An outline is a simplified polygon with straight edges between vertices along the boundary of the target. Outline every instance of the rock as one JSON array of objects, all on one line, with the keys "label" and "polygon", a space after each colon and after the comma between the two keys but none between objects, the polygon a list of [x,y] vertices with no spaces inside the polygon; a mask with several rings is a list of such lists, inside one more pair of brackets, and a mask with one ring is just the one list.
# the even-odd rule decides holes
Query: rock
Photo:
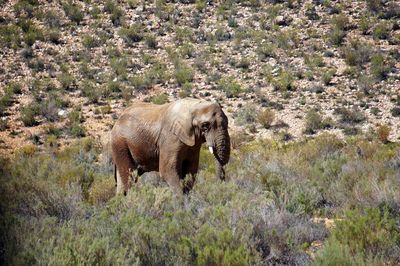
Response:
[{"label": "rock", "polygon": [[283,26],[287,26],[291,23],[293,19],[289,17],[281,16],[277,16],[275,22],[276,20],[277,25]]},{"label": "rock", "polygon": [[58,113],[59,116],[63,117],[67,115],[68,111],[64,110],[60,110]]}]

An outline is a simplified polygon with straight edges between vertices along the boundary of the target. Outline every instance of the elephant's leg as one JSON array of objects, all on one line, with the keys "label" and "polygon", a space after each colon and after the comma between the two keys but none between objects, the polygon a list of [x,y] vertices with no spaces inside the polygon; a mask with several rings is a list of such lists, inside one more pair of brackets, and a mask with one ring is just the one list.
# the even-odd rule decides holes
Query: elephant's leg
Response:
[{"label": "elephant's leg", "polygon": [[178,170],[178,160],[176,155],[172,155],[168,153],[166,153],[160,152],[159,171],[161,176],[169,185],[174,191],[178,193],[182,193],[182,189],[180,185],[180,180]]},{"label": "elephant's leg", "polygon": [[124,152],[120,151],[117,151],[119,152],[115,154],[115,160],[117,168],[117,194],[123,193],[126,195],[127,192],[130,187],[130,176],[132,172],[136,169],[136,165],[134,161],[129,152],[129,151]]},{"label": "elephant's leg", "polygon": [[186,177],[186,175],[190,174],[190,179],[185,181],[185,187],[183,188],[184,192],[184,193],[188,193],[193,187],[196,179],[197,171],[198,173],[199,161],[199,154],[193,153],[190,159],[185,162],[187,162],[186,167],[183,167],[183,176]]}]

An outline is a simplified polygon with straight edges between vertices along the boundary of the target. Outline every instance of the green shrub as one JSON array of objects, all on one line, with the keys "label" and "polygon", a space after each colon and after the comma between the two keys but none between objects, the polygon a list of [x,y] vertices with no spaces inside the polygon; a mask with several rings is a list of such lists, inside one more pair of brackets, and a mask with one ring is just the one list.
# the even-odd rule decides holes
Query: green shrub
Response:
[{"label": "green shrub", "polygon": [[386,39],[389,37],[390,27],[388,23],[386,22],[381,22],[376,25],[373,30],[373,37],[376,39]]},{"label": "green shrub", "polygon": [[364,121],[366,118],[362,111],[356,108],[351,109],[343,108],[338,108],[334,110],[336,114],[340,115],[340,121],[343,123],[352,124],[356,124]]},{"label": "green shrub", "polygon": [[350,23],[348,22],[350,22],[347,15],[345,14],[341,14],[334,16],[331,21],[332,26],[341,30],[344,30],[349,27]]},{"label": "green shrub", "polygon": [[275,57],[275,51],[276,47],[271,44],[267,43],[260,43],[257,47],[256,53],[257,53],[260,60],[262,61],[270,57]]},{"label": "green shrub", "polygon": [[321,67],[325,65],[322,56],[316,53],[309,55],[304,55],[304,61],[307,66],[311,69],[313,69],[317,67]]},{"label": "green shrub", "polygon": [[192,44],[188,43],[185,44],[184,44],[180,47],[180,51],[181,57],[186,58],[190,58],[194,57],[195,53],[195,48]]},{"label": "green shrub", "polygon": [[373,91],[373,87],[375,82],[375,80],[372,76],[362,73],[358,79],[358,88],[367,95],[368,95]]},{"label": "green shrub", "polygon": [[156,49],[158,45],[157,39],[155,35],[151,34],[146,34],[144,38],[145,38],[145,42],[148,47],[152,49]]},{"label": "green shrub", "polygon": [[272,80],[272,84],[275,90],[284,91],[282,92],[293,90],[295,89],[294,84],[295,78],[293,74],[291,72],[287,71],[281,71],[278,77],[277,77]]},{"label": "green shrub", "polygon": [[26,13],[28,17],[32,17],[34,13],[35,7],[37,7],[39,5],[39,1],[35,0],[19,0],[18,2],[14,4],[14,10],[17,14],[19,17],[20,13],[24,12]]},{"label": "green shrub", "polygon": [[25,126],[29,127],[34,126],[38,124],[38,122],[36,119],[36,117],[39,113],[39,109],[37,105],[33,104],[33,105],[25,107],[24,107],[20,110],[21,118],[22,121],[24,125]]},{"label": "green shrub", "polygon": [[96,37],[89,35],[84,35],[82,39],[82,42],[83,46],[90,49],[91,48],[97,47],[99,44],[98,39],[97,41]]},{"label": "green shrub", "polygon": [[189,97],[191,95],[192,91],[192,87],[193,87],[191,83],[185,83],[181,86],[181,90],[179,92],[179,97],[182,98]]},{"label": "green shrub", "polygon": [[310,110],[306,115],[305,126],[304,133],[309,134],[315,134],[317,130],[324,128],[322,116],[315,110]]},{"label": "green shrub", "polygon": [[39,104],[39,113],[45,118],[50,122],[54,122],[58,120],[59,119],[58,112],[58,108],[56,99],[51,99],[50,97],[50,99],[43,101]]},{"label": "green shrub", "polygon": [[331,29],[328,37],[329,37],[330,42],[334,45],[338,46],[341,45],[346,35],[346,33],[341,29],[337,27],[335,27]]},{"label": "green shrub", "polygon": [[178,27],[178,25],[175,29],[175,38],[177,43],[180,44],[189,43],[193,41],[194,32],[189,28],[187,27]]},{"label": "green shrub", "polygon": [[6,47],[14,49],[17,49],[20,45],[20,33],[21,29],[16,25],[2,25],[4,24],[0,25],[0,47],[4,48]]},{"label": "green shrub", "polygon": [[385,64],[384,57],[380,53],[372,56],[371,61],[371,72],[377,79],[381,80],[385,79],[389,71],[389,67]]},{"label": "green shrub", "polygon": [[7,107],[11,106],[13,102],[13,96],[8,93],[7,93],[1,97],[0,98],[0,114],[4,114]]},{"label": "green shrub", "polygon": [[46,40],[55,44],[59,44],[60,42],[61,36],[61,32],[57,29],[53,29],[48,31],[46,36]]},{"label": "green shrub", "polygon": [[[337,221],[336,229],[334,229],[330,238],[330,245],[323,249],[322,254],[326,256],[332,254],[335,249],[340,249],[345,251],[345,257],[351,261],[356,261],[368,264],[372,262],[389,263],[395,263],[398,258],[399,253],[392,248],[400,244],[400,231],[396,225],[396,221],[392,215],[387,210],[381,210],[377,208],[369,208],[364,211],[346,211],[344,219]],[[322,255],[317,261],[325,259]]]},{"label": "green shrub", "polygon": [[117,6],[115,1],[108,0],[104,5],[104,11],[110,14],[110,18],[112,22],[115,26],[118,26],[122,24],[124,17],[124,13],[122,9]]},{"label": "green shrub", "polygon": [[127,71],[127,65],[128,63],[126,58],[117,58],[117,57],[111,59],[110,64],[111,67],[115,73],[115,74],[120,75],[125,75]]},{"label": "green shrub", "polygon": [[82,84],[82,94],[86,97],[87,97],[90,103],[96,103],[99,101],[100,97],[100,92],[101,94],[100,88],[96,88],[92,82],[87,80],[84,80]]},{"label": "green shrub", "polygon": [[78,24],[83,20],[84,16],[84,15],[81,9],[83,8],[78,4],[75,3],[71,1],[67,1],[62,3],[62,6],[65,13],[70,20],[77,23]]},{"label": "green shrub", "polygon": [[30,26],[28,30],[24,33],[23,37],[23,41],[24,41],[26,45],[31,46],[38,40],[44,40],[44,35],[42,31],[40,29],[33,26]]},{"label": "green shrub", "polygon": [[238,97],[240,93],[241,93],[244,91],[241,85],[231,76],[227,76],[220,79],[219,80],[217,85],[220,90],[224,91],[227,97],[230,98],[234,97]]},{"label": "green shrub", "polygon": [[371,57],[372,51],[373,53],[372,48],[368,45],[363,44],[360,42],[356,41],[352,41],[349,45],[344,48],[343,48],[342,52],[345,60],[348,65],[353,66],[361,66],[369,61]]},{"label": "green shrub", "polygon": [[140,91],[141,90],[146,90],[150,88],[156,84],[160,84],[164,82],[167,78],[167,74],[166,72],[167,70],[166,65],[159,63],[155,63],[152,67],[146,70],[143,74],[139,74],[135,75],[131,78],[130,77],[130,82],[135,89]]},{"label": "green shrub", "polygon": [[143,27],[139,24],[134,24],[126,28],[124,27],[120,29],[119,34],[126,43],[130,46],[132,46],[134,43],[139,42],[143,39]]},{"label": "green shrub", "polygon": [[237,63],[236,67],[248,70],[250,66],[251,62],[250,64],[250,59],[248,58],[242,57],[238,63]]},{"label": "green shrub", "polygon": [[176,65],[175,66],[175,73],[174,73],[176,81],[180,86],[188,82],[192,82],[194,79],[195,71],[189,66],[182,62]]},{"label": "green shrub", "polygon": [[336,70],[327,70],[329,71],[324,71],[321,78],[322,78],[323,83],[327,86],[330,85],[333,78],[336,73]]},{"label": "green shrub", "polygon": [[71,90],[73,87],[75,81],[74,77],[70,74],[66,72],[62,72],[58,77],[58,81],[61,83],[62,89],[69,90]]},{"label": "green shrub", "polygon": [[151,97],[150,100],[153,103],[159,105],[165,104],[165,103],[169,102],[168,97],[169,96],[165,93],[161,93],[163,94],[159,94]]}]

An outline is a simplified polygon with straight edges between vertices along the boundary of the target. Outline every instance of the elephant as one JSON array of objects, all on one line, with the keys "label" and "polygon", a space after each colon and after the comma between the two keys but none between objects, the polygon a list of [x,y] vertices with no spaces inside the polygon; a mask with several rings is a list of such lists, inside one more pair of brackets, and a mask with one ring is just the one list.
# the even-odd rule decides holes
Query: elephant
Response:
[{"label": "elephant", "polygon": [[[160,175],[174,191],[180,194],[189,192],[192,188],[199,165],[199,156],[202,143],[206,143],[214,156],[216,164],[216,176],[225,181],[225,172],[223,167],[228,163],[230,156],[230,138],[228,130],[228,119],[219,104],[192,98],[184,98],[173,102],[161,105],[139,102],[134,103],[121,114],[111,131],[111,149],[114,166],[114,176],[117,188],[117,194],[123,193],[125,196],[131,185],[130,175],[136,170],[137,178],[146,172],[158,171]],[[183,186],[180,181],[188,174],[192,176],[193,182]],[[136,177],[133,182],[138,182]]]}]

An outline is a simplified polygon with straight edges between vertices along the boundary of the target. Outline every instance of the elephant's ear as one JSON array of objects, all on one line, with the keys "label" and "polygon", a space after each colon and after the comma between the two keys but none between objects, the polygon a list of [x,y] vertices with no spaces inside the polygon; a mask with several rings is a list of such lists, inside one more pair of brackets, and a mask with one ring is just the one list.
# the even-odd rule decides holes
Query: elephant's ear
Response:
[{"label": "elephant's ear", "polygon": [[194,146],[195,142],[195,136],[193,128],[193,118],[192,114],[190,110],[190,102],[178,101],[171,105],[169,110],[166,115],[167,115],[166,123],[170,131],[174,134],[184,143],[189,146]]}]

